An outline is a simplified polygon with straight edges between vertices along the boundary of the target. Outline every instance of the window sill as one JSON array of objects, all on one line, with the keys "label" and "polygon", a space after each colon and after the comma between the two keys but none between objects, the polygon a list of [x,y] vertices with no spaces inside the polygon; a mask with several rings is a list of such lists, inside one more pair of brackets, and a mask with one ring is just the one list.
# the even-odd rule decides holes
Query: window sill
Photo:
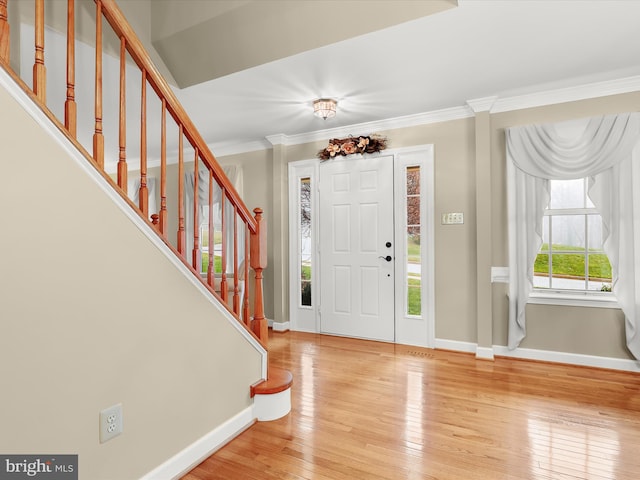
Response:
[{"label": "window sill", "polygon": [[577,293],[554,291],[545,291],[543,292],[535,291],[531,293],[527,304],[533,304],[552,305],[601,308],[616,309],[620,308],[616,298],[613,294],[608,295],[595,293]]}]

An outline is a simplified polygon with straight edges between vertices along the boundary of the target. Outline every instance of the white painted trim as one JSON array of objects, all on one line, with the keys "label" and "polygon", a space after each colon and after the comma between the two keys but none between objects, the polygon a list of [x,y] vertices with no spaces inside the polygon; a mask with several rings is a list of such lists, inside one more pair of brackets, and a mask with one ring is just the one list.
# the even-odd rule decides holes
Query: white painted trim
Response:
[{"label": "white painted trim", "polygon": [[261,372],[262,378],[266,378],[267,370],[267,352],[262,346],[235,318],[228,310],[221,305],[209,291],[192,273],[160,238],[150,225],[145,222],[102,176],[96,169],[76,148],[67,138],[49,119],[44,113],[9,76],[4,69],[0,67],[0,86],[4,87],[44,131],[48,133],[67,154],[72,161],[91,178],[94,182],[120,209],[123,213],[150,241],[155,247],[159,249],[184,277],[199,290],[202,294],[249,343],[257,351],[261,354]]},{"label": "white painted trim", "polygon": [[640,373],[640,361],[628,359],[623,359],[562,352],[532,349],[522,348],[517,348],[514,350],[509,350],[507,346],[493,345],[494,355],[516,358],[542,361],[592,367],[626,371]]},{"label": "white painted trim", "polygon": [[595,98],[632,92],[636,91],[640,91],[640,76],[631,76],[631,77],[592,83],[563,88],[537,92],[529,94],[498,99],[493,106],[490,113],[499,113],[568,102]]},{"label": "white painted trim", "polygon": [[528,304],[551,305],[581,307],[603,308],[614,309],[621,309],[614,295],[600,295],[596,292],[592,293],[587,292],[574,294],[566,292],[544,291],[533,291],[530,295],[527,301]]},{"label": "white painted trim", "polygon": [[278,332],[285,332],[290,330],[290,321],[282,322],[277,322],[271,321],[271,324],[273,331]]},{"label": "white painted trim", "polygon": [[[352,135],[356,135],[363,132],[377,132],[397,129],[472,117],[474,115],[469,108],[465,106],[461,106],[423,113],[351,125],[329,129],[293,135],[273,135],[268,137],[269,141],[274,145],[281,144],[288,146],[320,141]],[[385,150],[384,154],[388,154]]]},{"label": "white painted trim", "polygon": [[494,360],[494,351],[492,347],[483,347],[477,346],[476,349],[476,359],[490,360]]},{"label": "white painted trim", "polygon": [[470,353],[476,353],[477,346],[475,343],[459,341],[446,339],[442,339],[436,338],[434,348],[439,349],[456,351]]},{"label": "white painted trim", "polygon": [[474,113],[485,112],[489,112],[496,101],[498,97],[496,96],[489,96],[491,97],[486,97],[468,100],[466,102],[473,111]]},{"label": "white painted trim", "polygon": [[231,145],[222,143],[210,145],[212,150],[217,156],[222,156],[271,148],[274,145],[280,144],[288,146],[326,140],[333,138],[355,134],[360,131],[383,131],[442,122],[472,117],[474,114],[472,104],[477,100],[496,99],[490,109],[490,113],[500,113],[529,108],[582,100],[632,92],[640,91],[640,76],[632,76],[619,79],[585,84],[502,98],[488,97],[467,101],[467,105],[382,120],[287,136],[282,134],[268,136],[266,142],[258,141]]},{"label": "white painted trim", "polygon": [[633,372],[640,373],[640,361],[629,359],[624,359],[545,350],[518,348],[509,351],[508,347],[500,345],[493,345],[492,348],[482,347],[477,347],[476,343],[458,341],[445,339],[436,339],[434,348],[439,349],[455,351],[467,353],[476,353],[477,358],[480,358],[478,354],[481,348],[486,355],[491,349],[494,356],[499,356],[573,365]]},{"label": "white painted trim", "polygon": [[272,421],[283,417],[291,411],[291,386],[284,391],[272,394],[256,394],[254,397],[254,413],[258,421]]},{"label": "white painted trim", "polygon": [[247,407],[247,408],[204,436],[199,439],[151,471],[144,475],[140,480],[159,480],[176,479],[181,477],[201,462],[241,433],[253,424],[255,420],[254,407]]},{"label": "white painted trim", "polygon": [[491,266],[491,283],[509,283],[510,274],[509,267],[497,267]]},{"label": "white painted trim", "polygon": [[[319,229],[319,194],[318,185],[320,160],[316,158],[288,163],[288,199],[289,203],[288,218],[289,241],[288,245],[289,277],[289,307],[290,329],[296,331],[306,331],[316,333],[320,331],[319,314],[320,309],[319,274],[319,256],[317,236]],[[311,281],[312,305],[308,307],[299,306],[301,284],[298,268],[300,244],[300,230],[299,226],[300,206],[298,190],[300,179],[308,176],[311,180],[311,214],[312,276]]]},{"label": "white painted trim", "polygon": [[435,218],[434,175],[434,146],[430,144],[388,150],[394,157],[394,186],[395,246],[394,250],[396,259],[403,259],[407,252],[406,225],[406,179],[405,168],[409,166],[420,166],[421,193],[420,200],[420,222],[426,241],[420,242],[423,246],[421,250],[422,294],[421,303],[423,307],[421,316],[417,317],[406,315],[407,293],[406,281],[407,275],[406,262],[400,261],[395,263],[395,288],[396,294],[395,317],[395,342],[399,344],[408,344],[425,347],[433,347],[435,334],[435,269],[434,232]]}]

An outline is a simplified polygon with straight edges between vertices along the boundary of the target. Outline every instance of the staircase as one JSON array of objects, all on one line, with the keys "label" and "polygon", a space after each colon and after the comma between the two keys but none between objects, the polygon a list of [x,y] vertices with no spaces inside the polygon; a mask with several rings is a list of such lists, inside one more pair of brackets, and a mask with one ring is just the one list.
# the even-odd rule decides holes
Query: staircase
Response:
[{"label": "staircase", "polygon": [[[0,0],[0,66],[27,95],[86,161],[143,222],[147,224],[158,238],[204,287],[266,351],[268,344],[268,329],[263,306],[262,272],[267,265],[266,226],[260,208],[250,212],[165,80],[160,74],[114,0],[95,0],[95,37],[87,40],[85,28],[81,38],[77,38],[76,0],[67,0],[66,45],[66,66],[55,65],[67,73],[63,113],[57,116],[47,102],[47,68],[45,64],[45,9],[61,2]],[[267,369],[266,378],[246,388],[254,399],[257,420],[271,420],[286,415],[290,409],[290,388],[293,380],[290,373],[273,367]],[[9,8],[25,9],[29,6],[33,12],[34,46],[20,45],[21,53],[34,48],[33,85],[27,85],[12,66],[10,37]],[[108,62],[119,64],[117,132],[109,131],[110,139],[118,139],[112,144],[105,140],[105,90],[117,86],[104,83],[104,70]],[[92,67],[93,85],[77,84],[76,51],[88,42],[96,54]],[[75,94],[79,89],[92,91],[91,125],[79,122],[79,118],[86,118],[79,109]],[[135,105],[131,103],[132,70],[139,81]],[[152,193],[150,172],[159,170],[156,193]],[[132,130],[140,133],[136,141],[127,143]],[[135,176],[136,192],[129,191],[130,180]],[[151,105],[160,107],[159,118],[152,114]],[[129,110],[139,111],[139,118],[132,121]],[[89,66],[83,62],[81,70],[85,73]],[[158,204],[157,210],[151,211],[150,204]],[[189,190],[193,199],[187,203]],[[115,169],[109,170],[115,159]]]}]

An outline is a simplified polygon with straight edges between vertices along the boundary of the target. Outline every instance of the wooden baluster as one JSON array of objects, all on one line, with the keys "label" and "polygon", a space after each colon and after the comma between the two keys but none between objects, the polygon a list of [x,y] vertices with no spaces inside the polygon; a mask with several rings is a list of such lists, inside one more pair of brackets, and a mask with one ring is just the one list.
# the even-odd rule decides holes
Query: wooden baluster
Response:
[{"label": "wooden baluster", "polygon": [[166,238],[167,220],[167,208],[166,185],[166,101],[163,97],[162,101],[161,122],[161,168],[160,191],[161,203],[159,217],[160,234]]},{"label": "wooden baluster", "polygon": [[239,280],[238,255],[238,235],[237,212],[237,207],[238,206],[234,205],[233,234],[233,273],[234,277],[233,279],[234,283],[233,296],[233,310],[236,315],[240,316]]},{"label": "wooden baluster", "polygon": [[46,105],[46,69],[44,61],[44,0],[36,0],[35,7],[35,61],[33,69],[33,91],[42,103]]},{"label": "wooden baluster", "polygon": [[185,259],[186,241],[185,223],[184,204],[184,172],[183,149],[183,125],[180,123],[179,128],[178,164],[178,220],[177,243],[177,248],[180,255]]},{"label": "wooden baluster", "polygon": [[93,157],[99,167],[104,170],[104,141],[102,119],[102,4],[101,0],[96,0],[96,34],[95,57],[95,132],[93,136]]},{"label": "wooden baluster", "polygon": [[120,71],[119,126],[119,159],[117,169],[117,179],[119,187],[121,188],[125,195],[128,193],[128,171],[126,160],[126,67],[126,41],[123,35],[120,39]]},{"label": "wooden baluster", "polygon": [[215,258],[214,233],[213,210],[213,173],[211,169],[209,169],[209,197],[208,202],[209,206],[208,225],[208,250],[209,260],[207,272],[207,283],[215,292]]},{"label": "wooden baluster", "polygon": [[254,209],[256,224],[256,231],[251,233],[251,250],[250,255],[251,267],[255,272],[255,298],[254,315],[251,326],[252,330],[259,339],[266,345],[268,341],[268,323],[264,316],[262,274],[263,270],[267,265],[267,252],[266,247],[267,231],[266,224],[262,216],[263,210],[261,208]]},{"label": "wooden baluster", "polygon": [[66,90],[65,113],[65,127],[74,139],[77,135],[77,106],[75,100],[75,0],[68,0],[67,13],[67,67],[66,80],[67,86]]},{"label": "wooden baluster", "polygon": [[222,245],[221,252],[221,277],[220,292],[223,302],[227,303],[228,294],[228,290],[226,270],[227,262],[227,240],[226,242],[227,233],[226,204],[226,189],[221,185],[221,199],[220,203],[221,213]]},{"label": "wooden baluster", "polygon": [[201,257],[199,241],[199,172],[199,152],[197,148],[195,149],[194,166],[193,197],[193,239],[192,262],[192,267],[200,274],[201,268]]},{"label": "wooden baluster", "polygon": [[5,62],[8,66],[10,62],[10,26],[8,20],[8,11],[7,6],[8,0],[0,0],[0,62]]},{"label": "wooden baluster", "polygon": [[244,288],[243,311],[243,317],[244,323],[248,326],[250,326],[250,315],[249,292],[249,269],[250,259],[249,255],[250,245],[249,247],[250,231],[247,223],[245,230],[244,260]]},{"label": "wooden baluster", "polygon": [[152,223],[156,229],[159,229],[159,215],[156,213],[155,213],[151,215],[151,219]]},{"label": "wooden baluster", "polygon": [[142,75],[141,98],[141,128],[140,141],[141,145],[140,150],[140,172],[141,178],[139,190],[139,207],[142,212],[144,217],[148,218],[148,197],[147,174],[147,127],[146,118],[147,114],[146,97],[146,86],[147,82],[145,69],[142,69]]}]

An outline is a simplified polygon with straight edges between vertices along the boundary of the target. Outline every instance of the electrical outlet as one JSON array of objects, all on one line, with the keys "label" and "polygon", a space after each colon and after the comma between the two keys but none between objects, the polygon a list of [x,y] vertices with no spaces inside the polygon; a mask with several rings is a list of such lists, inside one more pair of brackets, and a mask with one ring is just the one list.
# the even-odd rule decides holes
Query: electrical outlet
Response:
[{"label": "electrical outlet", "polygon": [[100,414],[100,443],[103,443],[122,433],[123,427],[122,404],[118,404],[101,411]]}]

